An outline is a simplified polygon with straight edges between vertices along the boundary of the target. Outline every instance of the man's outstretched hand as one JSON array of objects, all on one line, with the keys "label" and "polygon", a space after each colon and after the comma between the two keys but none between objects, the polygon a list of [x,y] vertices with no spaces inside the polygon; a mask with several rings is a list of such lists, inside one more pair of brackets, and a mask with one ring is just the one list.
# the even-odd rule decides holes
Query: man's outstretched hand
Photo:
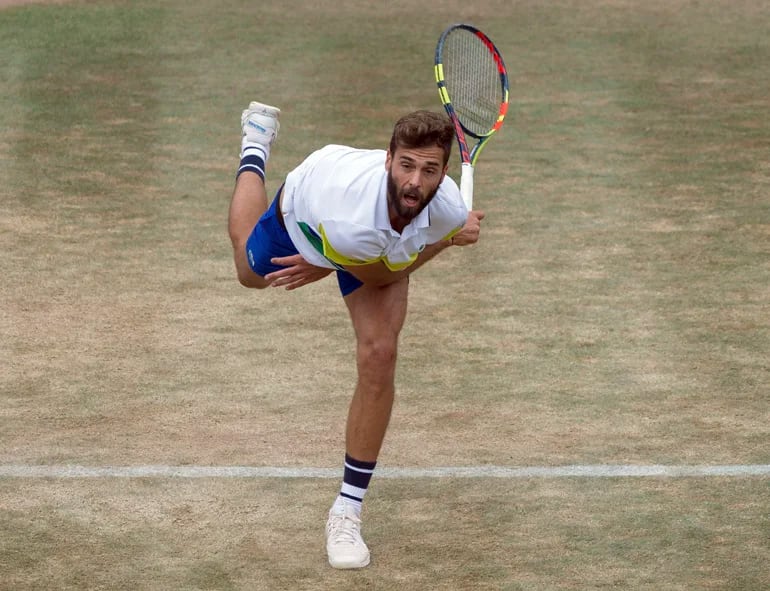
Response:
[{"label": "man's outstretched hand", "polygon": [[285,267],[282,269],[268,274],[264,277],[270,283],[272,287],[282,287],[288,290],[292,290],[322,279],[331,273],[333,269],[325,268],[309,264],[300,254],[283,257],[276,257],[271,259],[271,263]]}]

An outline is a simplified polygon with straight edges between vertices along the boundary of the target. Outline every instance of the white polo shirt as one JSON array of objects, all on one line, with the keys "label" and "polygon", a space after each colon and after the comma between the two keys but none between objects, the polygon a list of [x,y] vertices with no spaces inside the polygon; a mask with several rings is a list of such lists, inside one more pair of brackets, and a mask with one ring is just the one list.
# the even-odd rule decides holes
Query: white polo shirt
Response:
[{"label": "white polo shirt", "polygon": [[381,261],[392,271],[400,270],[412,264],[426,245],[450,238],[465,224],[468,213],[455,182],[446,175],[429,205],[399,233],[391,227],[388,209],[387,191],[386,150],[363,150],[337,145],[329,145],[313,153],[286,177],[281,206],[287,231],[300,254],[312,265],[329,268],[369,264]]}]

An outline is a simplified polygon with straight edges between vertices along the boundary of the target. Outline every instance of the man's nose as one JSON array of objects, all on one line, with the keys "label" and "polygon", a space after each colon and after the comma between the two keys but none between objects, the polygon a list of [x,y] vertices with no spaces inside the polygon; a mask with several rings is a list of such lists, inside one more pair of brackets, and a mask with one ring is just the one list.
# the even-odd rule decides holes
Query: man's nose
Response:
[{"label": "man's nose", "polygon": [[408,178],[408,182],[411,187],[418,187],[421,185],[422,173],[418,170],[414,170]]}]

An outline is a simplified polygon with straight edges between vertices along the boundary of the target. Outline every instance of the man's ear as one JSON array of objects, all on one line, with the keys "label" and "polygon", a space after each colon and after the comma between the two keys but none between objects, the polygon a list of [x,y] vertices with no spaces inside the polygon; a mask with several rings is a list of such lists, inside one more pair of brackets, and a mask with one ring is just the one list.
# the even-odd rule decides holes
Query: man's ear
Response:
[{"label": "man's ear", "polygon": [[387,151],[385,163],[385,167],[386,171],[390,172],[390,170],[392,162],[392,155],[389,149]]}]

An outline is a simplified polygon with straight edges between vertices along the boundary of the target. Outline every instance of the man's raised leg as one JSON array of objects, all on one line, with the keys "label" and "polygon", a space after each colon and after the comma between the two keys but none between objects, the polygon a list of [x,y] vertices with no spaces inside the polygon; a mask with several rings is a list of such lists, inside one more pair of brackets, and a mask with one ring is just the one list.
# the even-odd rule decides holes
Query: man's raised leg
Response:
[{"label": "man's raised leg", "polygon": [[241,115],[242,131],[241,158],[229,212],[228,229],[234,252],[234,259],[239,279],[243,285],[250,287],[266,287],[267,283],[250,269],[246,255],[245,245],[253,229],[269,205],[264,182],[266,165],[272,144],[276,137],[280,126],[278,120],[280,109],[253,101]]}]

